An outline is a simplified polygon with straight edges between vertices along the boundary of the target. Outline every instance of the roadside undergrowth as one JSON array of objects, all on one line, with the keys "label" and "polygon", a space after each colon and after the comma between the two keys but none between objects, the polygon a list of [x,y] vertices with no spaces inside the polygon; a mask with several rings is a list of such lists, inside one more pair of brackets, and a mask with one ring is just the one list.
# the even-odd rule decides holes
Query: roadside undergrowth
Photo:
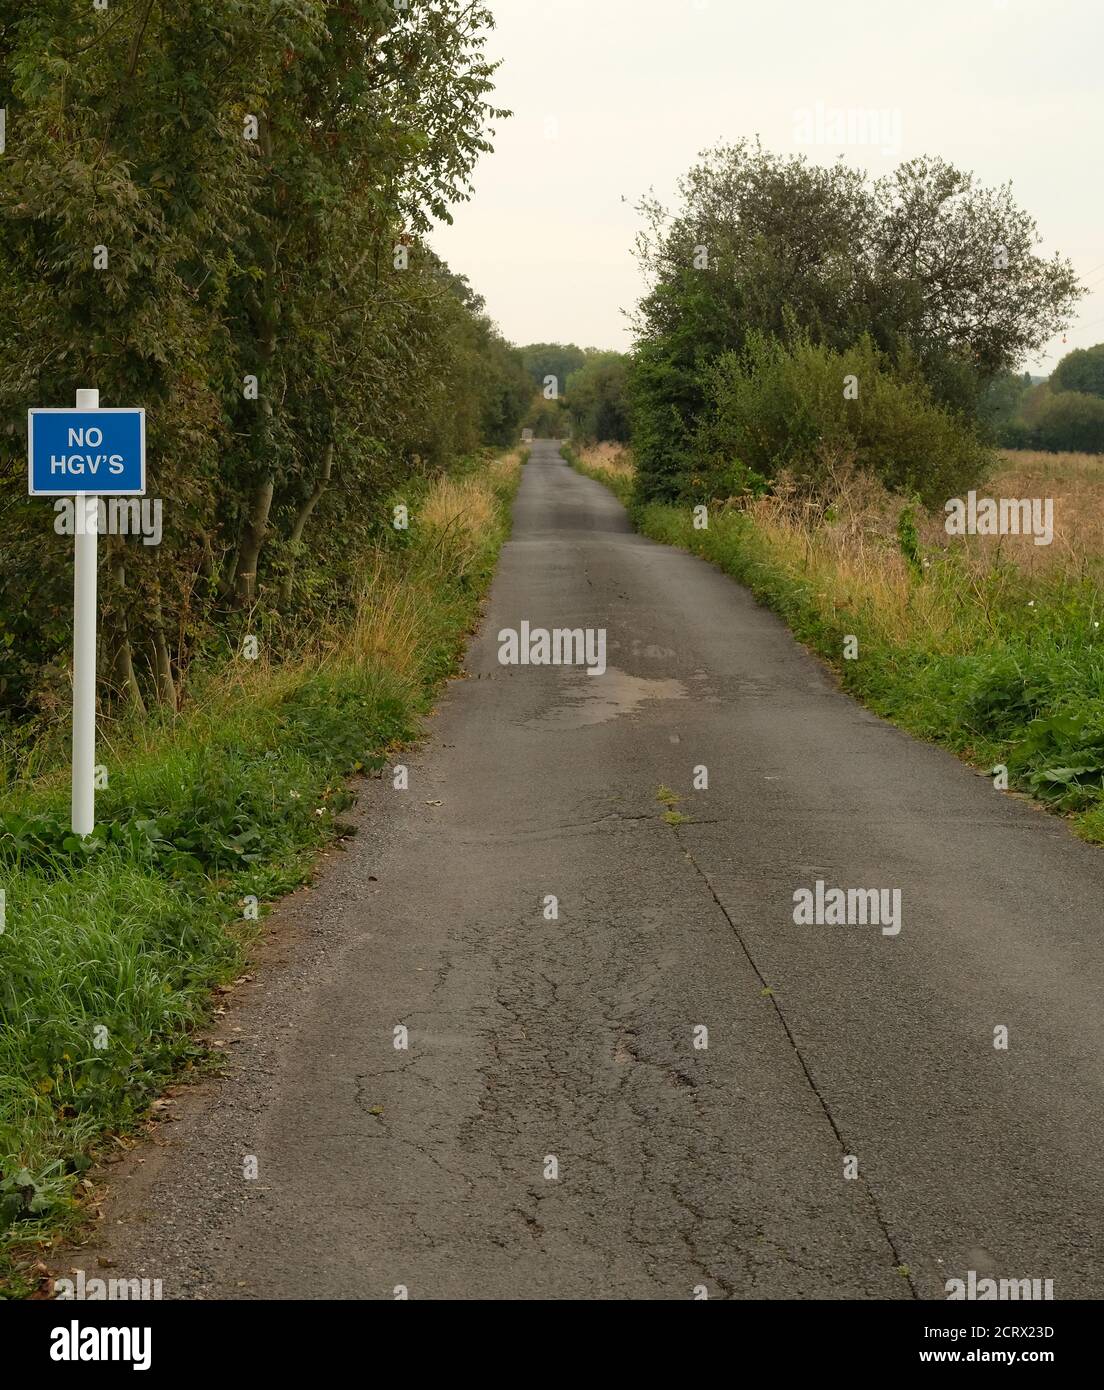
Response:
[{"label": "roadside undergrowth", "polygon": [[1069,818],[1078,835],[1104,843],[1104,492],[1097,479],[1099,461],[1080,456],[1007,453],[981,496],[1052,498],[1055,530],[1050,545],[1036,545],[1032,536],[949,537],[943,518],[886,491],[877,481],[842,469],[826,493],[814,500],[782,485],[770,496],[711,506],[706,529],[696,528],[690,506],[633,503],[631,457],[608,449],[578,451],[571,460],[579,471],[608,485],[628,505],[636,527],[653,539],[682,547],[717,564],[783,617],[797,638],[833,665],[844,688],[880,714],[920,737],[942,744],[994,777],[994,785],[1021,791]]}]

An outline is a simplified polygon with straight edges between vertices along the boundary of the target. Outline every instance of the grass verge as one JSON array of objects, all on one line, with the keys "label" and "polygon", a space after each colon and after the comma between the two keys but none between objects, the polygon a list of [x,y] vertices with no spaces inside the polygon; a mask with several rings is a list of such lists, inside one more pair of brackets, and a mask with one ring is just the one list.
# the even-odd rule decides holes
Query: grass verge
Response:
[{"label": "grass verge", "polygon": [[606,484],[628,505],[636,527],[654,540],[684,548],[717,564],[783,617],[797,638],[832,664],[844,688],[882,716],[994,773],[997,785],[1017,789],[1070,818],[1077,834],[1104,843],[1104,615],[1101,490],[1084,458],[1009,453],[985,492],[994,497],[1048,497],[1054,502],[1054,537],[1051,546],[1035,546],[1032,536],[950,538],[936,517],[887,492],[874,481],[852,474],[839,476],[830,495],[815,503],[781,489],[773,497],[710,508],[707,529],[696,529],[691,507],[632,503],[632,463],[622,451],[613,461],[592,449],[571,457],[579,471]]},{"label": "grass verge", "polygon": [[69,1236],[87,1215],[90,1167],[111,1137],[135,1131],[166,1082],[204,1064],[207,1054],[194,1035],[210,1014],[213,988],[238,975],[266,904],[309,880],[317,851],[341,832],[340,814],[352,803],[348,775],[382,767],[388,751],[413,738],[443,679],[455,670],[506,535],[522,458],[517,454],[478,463],[430,485],[406,532],[364,559],[354,622],[318,636],[309,649],[280,664],[242,660],[196,681],[183,714],[115,728],[99,753],[110,779],[98,796],[96,831],[82,843],[68,833],[68,782],[61,772],[0,796],[0,888],[4,892],[0,937],[0,1293],[12,1298],[32,1293],[38,1284],[34,1261],[45,1245]]},{"label": "grass verge", "polygon": [[561,444],[561,454],[578,472],[606,485],[628,509],[632,507],[635,473],[631,460],[626,450],[616,445],[606,443],[582,448],[573,444]]}]

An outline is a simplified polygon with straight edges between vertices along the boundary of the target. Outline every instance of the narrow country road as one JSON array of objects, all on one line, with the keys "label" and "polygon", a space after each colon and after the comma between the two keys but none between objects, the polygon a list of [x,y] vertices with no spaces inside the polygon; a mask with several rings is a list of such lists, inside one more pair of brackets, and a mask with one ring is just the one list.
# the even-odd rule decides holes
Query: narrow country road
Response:
[{"label": "narrow country road", "polygon": [[[275,946],[229,1017],[230,1078],[187,1100],[140,1165],[126,1160],[88,1263],[100,1253],[125,1274],[161,1277],[167,1297],[385,1298],[580,1298],[782,1298],[943,1298],[949,1277],[1052,1278],[1056,1298],[1104,1297],[1104,935],[1104,855],[952,758],[889,727],[836,690],[830,677],[744,590],[702,561],[634,535],[617,501],[538,441],[527,467],[484,623],[410,767],[410,790],[371,781],[357,810],[358,836],[330,859],[318,885],[274,913]],[[521,626],[606,629],[608,669],[499,665],[497,633]],[[794,891],[816,884],[901,890],[901,931],[893,937],[874,925],[795,925]],[[665,821],[662,787],[677,792],[682,823]],[[709,789],[694,790],[694,768],[705,766]]]}]

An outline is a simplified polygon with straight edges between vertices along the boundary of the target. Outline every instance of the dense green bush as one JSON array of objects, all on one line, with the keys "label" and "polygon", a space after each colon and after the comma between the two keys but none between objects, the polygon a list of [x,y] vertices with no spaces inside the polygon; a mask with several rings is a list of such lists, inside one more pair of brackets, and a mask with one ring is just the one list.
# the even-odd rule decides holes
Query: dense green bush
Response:
[{"label": "dense green bush", "polygon": [[743,352],[722,355],[706,375],[707,410],[696,436],[691,465],[682,481],[683,496],[701,499],[746,491],[786,470],[800,483],[814,490],[834,463],[847,462],[872,473],[893,490],[917,495],[933,506],[979,482],[992,460],[989,450],[980,442],[971,422],[937,404],[919,371],[907,362],[896,372],[867,336],[843,352],[799,338],[789,345],[756,332],[750,335]]},{"label": "dense green bush", "polygon": [[1104,452],[1104,399],[1082,392],[1069,390],[1052,392],[1044,402],[1037,417],[1030,437],[1037,446],[1045,450],[1099,453]]},{"label": "dense green bush", "polygon": [[501,111],[489,101],[495,64],[483,52],[493,17],[484,5],[451,0],[422,4],[163,0],[159,4],[0,4],[0,82],[8,135],[0,183],[0,733],[10,741],[9,721],[49,726],[67,697],[72,545],[54,533],[50,503],[26,497],[26,408],[72,405],[75,387],[98,387],[102,404],[147,408],[150,498],[164,500],[164,536],[157,546],[113,535],[101,545],[100,695],[114,707],[175,706],[195,659],[233,646],[243,621],[272,641],[317,624],[321,609],[350,604],[349,565],[390,524],[389,498],[484,443],[509,444],[532,394],[523,358],[498,335],[473,290],[432,253],[424,238],[470,190],[469,176]]}]

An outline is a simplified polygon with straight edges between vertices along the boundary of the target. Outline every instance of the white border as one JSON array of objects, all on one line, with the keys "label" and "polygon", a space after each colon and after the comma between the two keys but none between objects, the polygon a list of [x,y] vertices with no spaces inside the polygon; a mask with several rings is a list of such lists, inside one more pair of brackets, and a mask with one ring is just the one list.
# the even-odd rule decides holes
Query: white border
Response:
[{"label": "white border", "polygon": [[[74,406],[57,408],[28,408],[27,464],[28,470],[28,495],[60,497],[71,496],[144,496],[146,491],[146,447],[145,408],[105,407],[95,410],[80,409]],[[141,471],[140,486],[136,488],[120,489],[109,487],[75,492],[72,488],[50,489],[34,489],[32,440],[33,436],[33,417],[50,413],[91,415],[103,415],[138,414],[140,427],[140,465]]]}]

